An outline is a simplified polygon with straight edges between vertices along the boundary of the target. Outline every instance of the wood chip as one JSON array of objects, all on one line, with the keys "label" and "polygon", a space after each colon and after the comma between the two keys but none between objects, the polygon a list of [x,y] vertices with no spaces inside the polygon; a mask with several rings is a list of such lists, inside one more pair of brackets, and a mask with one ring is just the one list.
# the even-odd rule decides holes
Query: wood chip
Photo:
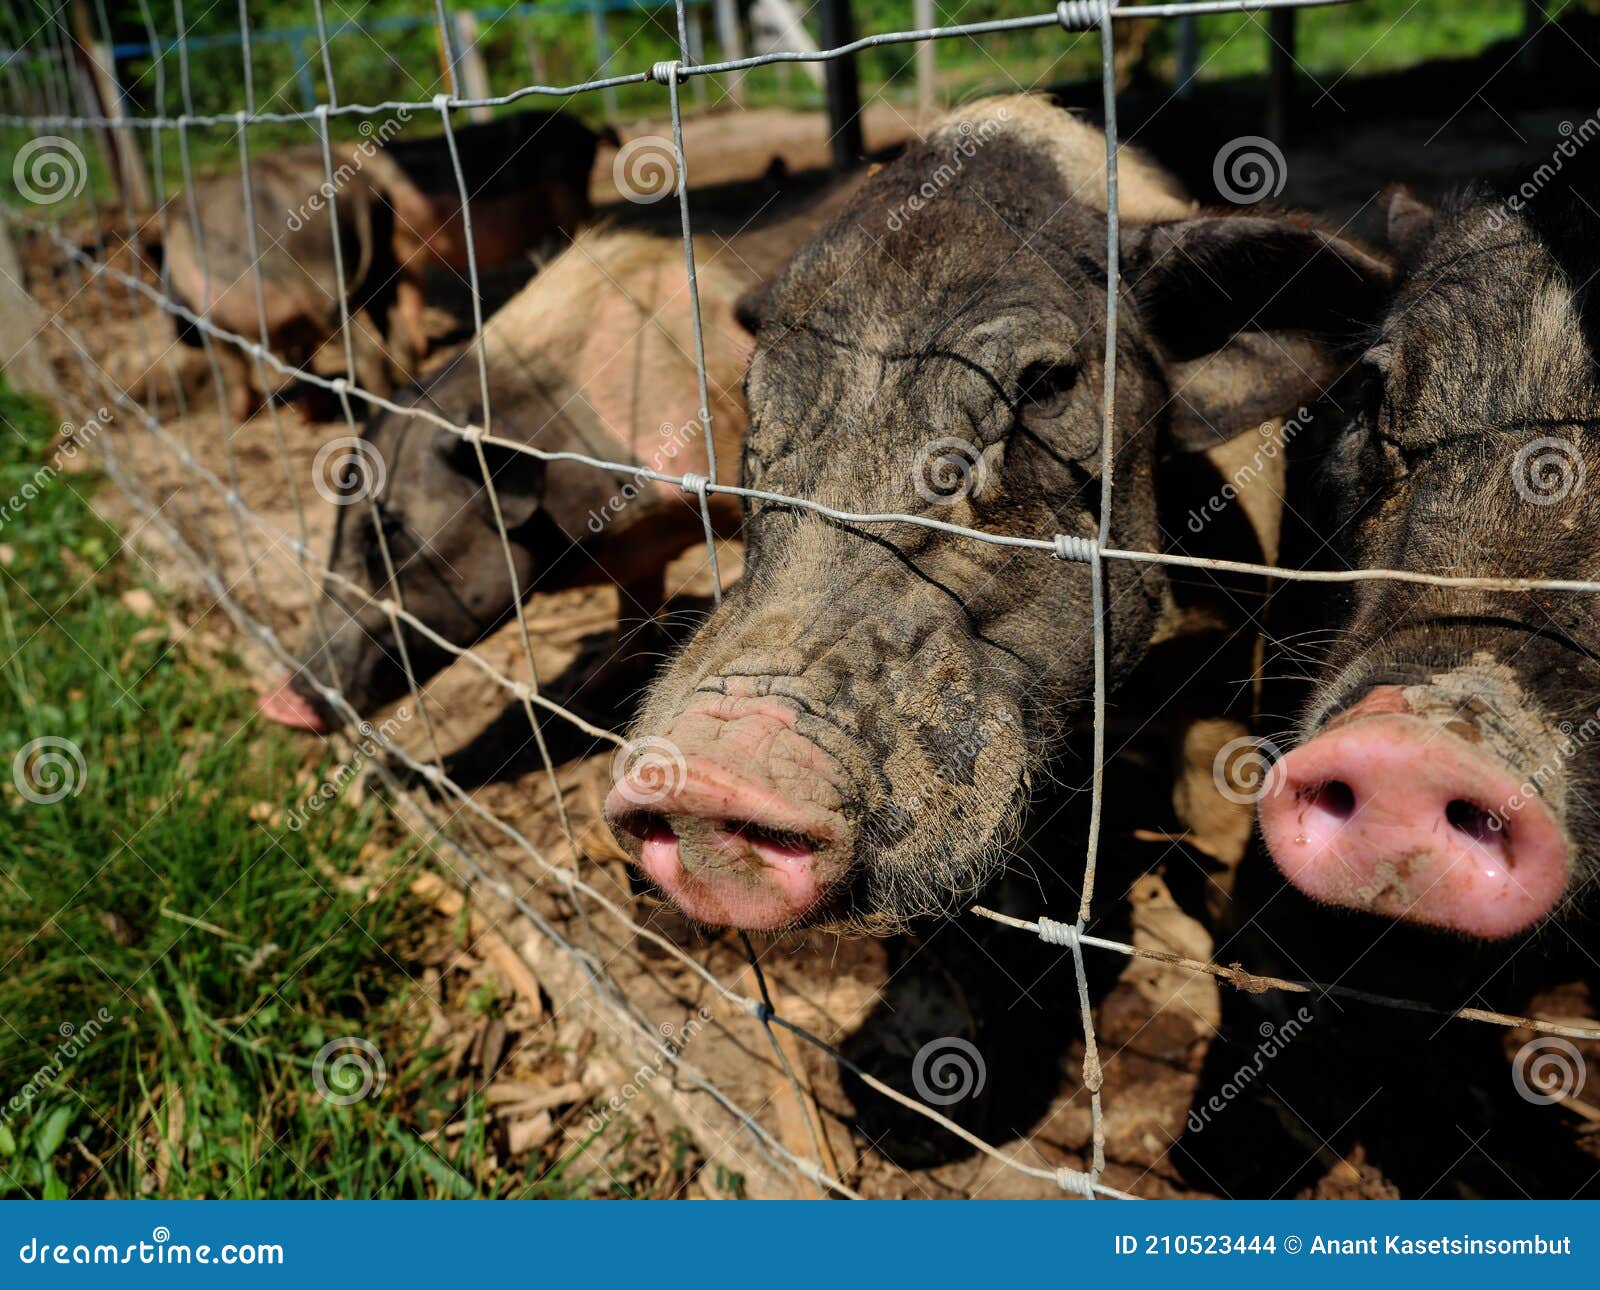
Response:
[{"label": "wood chip", "polygon": [[133,588],[124,592],[120,598],[122,604],[132,612],[142,617],[149,617],[155,612],[156,604],[154,597],[149,591],[143,588]]},{"label": "wood chip", "polygon": [[554,1122],[547,1110],[530,1119],[520,1121],[509,1126],[507,1133],[508,1152],[513,1156],[524,1156],[535,1150],[549,1140],[554,1131]]},{"label": "wood chip", "polygon": [[[533,1012],[535,1022],[546,1015],[537,978],[524,960],[499,933],[489,926],[481,914],[473,910],[469,916],[469,932],[477,947],[505,979],[512,990]],[[458,917],[465,905],[464,897],[434,873],[423,873],[412,882],[410,891],[449,920]]]},{"label": "wood chip", "polygon": [[531,1113],[574,1104],[585,1100],[585,1086],[580,1082],[568,1082],[555,1087],[545,1087],[524,1081],[501,1081],[490,1085],[484,1091],[484,1096],[491,1105],[504,1106],[508,1116]]}]

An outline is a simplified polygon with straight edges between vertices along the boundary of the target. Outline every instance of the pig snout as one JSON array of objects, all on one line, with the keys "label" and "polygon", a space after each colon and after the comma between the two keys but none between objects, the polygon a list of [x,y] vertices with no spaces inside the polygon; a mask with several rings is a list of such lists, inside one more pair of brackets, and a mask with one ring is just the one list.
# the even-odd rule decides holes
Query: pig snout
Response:
[{"label": "pig snout", "polygon": [[615,781],[604,813],[649,879],[689,917],[706,925],[777,931],[822,910],[848,870],[853,833],[842,812],[842,770],[829,754],[795,729],[796,712],[779,702],[721,699],[693,704],[660,735],[638,739],[617,754]]},{"label": "pig snout", "polygon": [[1555,910],[1567,885],[1569,853],[1566,835],[1548,804],[1499,757],[1474,738],[1475,727],[1456,723],[1461,731],[1412,714],[1398,686],[1380,686],[1275,765],[1272,786],[1258,805],[1262,834],[1276,865],[1293,885],[1316,900],[1487,939],[1504,938],[1529,929]]},{"label": "pig snout", "polygon": [[295,684],[296,679],[294,673],[284,673],[274,687],[258,701],[257,708],[261,715],[282,725],[319,734],[329,733],[333,728],[333,723],[320,701],[301,693]]}]

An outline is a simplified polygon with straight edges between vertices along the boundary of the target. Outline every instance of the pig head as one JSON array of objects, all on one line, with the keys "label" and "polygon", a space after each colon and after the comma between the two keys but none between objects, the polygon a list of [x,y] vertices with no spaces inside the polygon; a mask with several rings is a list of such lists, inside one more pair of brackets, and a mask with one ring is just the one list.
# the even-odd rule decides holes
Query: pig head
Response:
[{"label": "pig head", "polygon": [[[1260,812],[1263,835],[1278,866],[1293,884],[1320,901],[1479,939],[1500,939],[1538,928],[1568,908],[1593,876],[1600,728],[1600,621],[1591,595],[1549,590],[1502,590],[1362,581],[1348,590],[1313,671],[1314,689],[1293,750],[1276,764]],[[1390,205],[1391,234],[1405,252],[1404,274],[1391,308],[1352,382],[1351,415],[1326,450],[1312,491],[1325,500],[1318,566],[1388,568],[1463,576],[1593,580],[1600,576],[1600,515],[1592,492],[1600,481],[1593,277],[1600,266],[1600,178],[1588,164],[1541,188],[1468,192],[1436,212],[1399,193]]]},{"label": "pig head", "polygon": [[[387,409],[374,417],[345,461],[331,467],[328,477],[349,487],[340,505],[328,566],[331,573],[300,649],[301,667],[262,703],[266,716],[316,732],[332,728],[336,718],[312,678],[340,691],[358,712],[367,713],[407,693],[406,667],[420,685],[454,657],[435,637],[464,648],[491,632],[516,608],[516,592],[563,586],[564,563],[589,536],[585,518],[630,483],[628,479],[566,461],[548,462],[493,443],[477,445],[450,430]],[[495,408],[496,435],[529,440],[550,451],[592,452],[562,407],[574,392],[554,375],[548,382],[532,382]],[[477,371],[469,353],[425,390],[405,390],[397,401],[402,408],[424,405],[455,424],[482,424]],[[384,609],[387,599],[428,624],[432,636],[395,623]],[[477,454],[481,447],[495,490],[492,502]],[[500,543],[495,501],[509,541]],[[376,496],[365,491],[381,476]]]},{"label": "pig head", "polygon": [[[698,500],[628,469],[604,470],[568,459],[545,460],[495,442],[476,444],[418,414],[427,413],[457,427],[485,424],[477,354],[469,347],[396,400],[404,410],[378,412],[343,461],[326,463],[320,483],[342,485],[326,584],[300,648],[301,667],[263,701],[265,715],[301,728],[324,730],[333,717],[317,684],[335,688],[363,716],[407,691],[406,665],[420,685],[453,658],[447,644],[465,648],[484,637],[515,611],[519,595],[610,581],[620,585],[624,618],[651,615],[668,561],[704,536]],[[707,473],[682,243],[628,232],[585,233],[489,320],[483,336],[493,436],[555,454],[569,453],[669,474]],[[737,380],[748,354],[748,339],[733,320],[733,304],[750,279],[731,256],[704,264],[699,275],[704,347],[720,470],[735,469],[745,421]],[[735,533],[740,511],[723,496],[709,505],[714,529]],[[428,626],[397,628],[384,608],[388,599]],[[496,497],[483,483],[486,463]]]},{"label": "pig head", "polygon": [[[877,932],[916,916],[949,910],[998,870],[1031,792],[1049,773],[1065,722],[1093,695],[1090,567],[909,523],[851,524],[765,498],[748,503],[745,576],[649,693],[605,810],[645,873],[688,915],[706,924],[775,930],[810,922]],[[1099,523],[1106,297],[1103,138],[1042,101],[1018,97],[972,104],[869,179],[848,205],[745,310],[758,341],[746,383],[751,415],[741,478],[746,486],[854,512],[905,514],[1000,535],[1093,537]],[[1159,551],[1158,478],[1190,452],[1296,405],[1334,372],[1353,325],[1375,316],[1388,275],[1382,263],[1310,223],[1274,216],[1201,215],[1123,228],[1111,544]],[[1163,608],[1166,581],[1155,564],[1105,562],[1109,672],[1129,671],[1145,650]],[[1149,166],[1130,154],[1130,177]]]}]

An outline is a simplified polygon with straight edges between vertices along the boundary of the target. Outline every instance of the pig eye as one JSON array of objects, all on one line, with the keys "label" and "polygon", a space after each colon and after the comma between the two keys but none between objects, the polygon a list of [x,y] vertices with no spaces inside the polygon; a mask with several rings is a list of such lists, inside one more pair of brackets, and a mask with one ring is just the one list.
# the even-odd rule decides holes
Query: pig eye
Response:
[{"label": "pig eye", "polygon": [[1037,362],[1024,369],[1019,380],[1020,393],[1019,410],[1041,416],[1054,416],[1064,411],[1070,396],[1078,381],[1079,371],[1077,367],[1066,363]]},{"label": "pig eye", "polygon": [[1363,372],[1359,392],[1360,404],[1359,408],[1360,420],[1365,427],[1374,429],[1378,427],[1387,401],[1386,374],[1380,369],[1369,365]]}]

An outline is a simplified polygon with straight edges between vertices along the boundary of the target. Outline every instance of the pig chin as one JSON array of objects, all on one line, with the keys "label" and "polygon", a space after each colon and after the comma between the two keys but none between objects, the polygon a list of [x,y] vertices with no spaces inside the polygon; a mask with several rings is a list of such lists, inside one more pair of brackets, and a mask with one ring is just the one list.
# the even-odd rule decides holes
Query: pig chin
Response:
[{"label": "pig chin", "polygon": [[1572,850],[1564,824],[1565,772],[1554,752],[1560,737],[1531,704],[1525,704],[1509,670],[1483,658],[1415,685],[1381,684],[1354,691],[1354,698],[1272,768],[1259,809],[1263,837],[1277,866],[1291,883],[1313,899],[1484,940],[1504,939],[1534,929],[1557,910],[1568,888]]}]

